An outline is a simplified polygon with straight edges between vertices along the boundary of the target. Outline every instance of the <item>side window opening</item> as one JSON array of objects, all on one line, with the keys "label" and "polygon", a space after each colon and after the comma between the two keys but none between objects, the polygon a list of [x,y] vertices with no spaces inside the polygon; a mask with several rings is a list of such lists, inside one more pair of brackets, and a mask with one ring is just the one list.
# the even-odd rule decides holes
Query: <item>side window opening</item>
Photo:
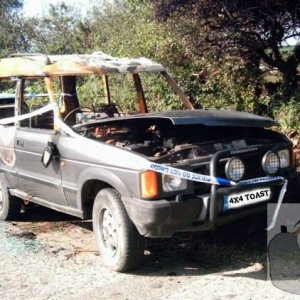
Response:
[{"label": "side window opening", "polygon": [[138,111],[136,90],[134,84],[132,77],[132,74],[116,74],[118,75],[101,76],[97,75],[87,76],[78,76],[77,83],[77,92],[81,108],[82,107],[87,107],[92,108],[96,111],[103,111],[103,107],[107,107],[122,115]]},{"label": "side window opening", "polygon": [[77,76],[77,94],[79,101],[79,103],[81,107],[85,107],[96,108],[99,104],[103,104],[108,103],[107,100],[107,96],[104,90],[103,85],[102,78],[98,75],[91,75],[89,76]]},{"label": "side window opening", "polygon": [[183,109],[184,107],[182,100],[173,90],[170,85],[164,77],[159,73],[142,73],[141,78],[142,84],[144,89],[145,97],[147,101],[148,108],[150,112],[161,111],[166,111],[179,109]]},{"label": "side window opening", "polygon": [[109,76],[110,89],[111,93],[112,102],[116,104],[118,109],[122,115],[126,115],[139,112],[140,111],[139,104],[137,98],[137,93],[134,79],[132,74],[118,74]]},{"label": "side window opening", "polygon": [[[65,112],[63,118],[66,123],[70,125],[92,118],[96,116],[99,118],[104,117],[112,117],[120,115],[118,110],[119,106],[116,102],[116,98],[111,94],[110,87],[111,86],[108,82],[108,76],[106,75],[98,76],[100,75],[92,75],[88,76],[76,76],[76,90],[71,76],[65,77],[62,85],[63,89],[63,94],[67,92],[73,96],[68,99],[72,100],[73,110],[67,109],[68,113]],[[76,109],[76,105],[79,105],[78,109]],[[69,87],[65,84],[68,82]]]},{"label": "side window opening", "polygon": [[[1,80],[0,83],[0,119],[3,119],[13,117],[15,113],[15,98],[16,82],[11,80]],[[12,125],[14,124],[9,124]]]},{"label": "side window opening", "polygon": [[[23,97],[21,103],[21,114],[30,113],[50,103],[49,96],[45,83],[44,78],[27,78],[24,80],[23,91]],[[28,119],[21,122],[20,126],[23,127],[35,128],[48,129],[54,129],[54,114],[52,110],[37,116],[34,116]],[[53,85],[55,89],[55,94],[60,95],[60,87],[59,80],[54,81]]]}]

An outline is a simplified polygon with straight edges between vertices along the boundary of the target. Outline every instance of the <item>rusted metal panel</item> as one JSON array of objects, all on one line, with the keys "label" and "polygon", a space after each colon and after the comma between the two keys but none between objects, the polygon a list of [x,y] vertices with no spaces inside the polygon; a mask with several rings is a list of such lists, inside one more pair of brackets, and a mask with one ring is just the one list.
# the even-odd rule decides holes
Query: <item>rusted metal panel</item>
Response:
[{"label": "rusted metal panel", "polygon": [[111,97],[109,84],[108,80],[108,76],[107,75],[103,75],[102,77],[104,90],[106,101],[108,104],[111,103]]},{"label": "rusted metal panel", "polygon": [[135,87],[137,94],[138,104],[139,108],[139,112],[142,113],[147,113],[148,111],[146,104],[143,88],[142,87],[140,78],[138,74],[133,74],[133,79]]},{"label": "rusted metal panel", "polygon": [[[76,77],[74,76],[62,76],[61,78],[60,76],[61,88],[62,92],[60,101],[63,103],[59,103],[61,116],[64,119],[67,115],[67,114],[75,109],[80,107],[79,101],[77,96],[76,87]],[[71,114],[68,118],[68,123],[71,124],[75,124],[76,122],[76,116],[75,114]]]}]

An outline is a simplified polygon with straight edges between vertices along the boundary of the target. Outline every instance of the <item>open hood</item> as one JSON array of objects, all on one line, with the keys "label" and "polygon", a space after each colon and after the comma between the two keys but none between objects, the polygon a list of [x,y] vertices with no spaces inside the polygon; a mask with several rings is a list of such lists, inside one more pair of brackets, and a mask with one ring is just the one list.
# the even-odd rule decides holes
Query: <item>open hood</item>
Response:
[{"label": "open hood", "polygon": [[181,111],[174,111],[153,113],[132,115],[119,118],[110,119],[102,120],[105,122],[109,120],[115,120],[122,121],[120,120],[141,119],[168,119],[175,125],[191,125],[193,124],[209,126],[220,126],[247,127],[268,128],[274,126],[279,126],[278,122],[271,119],[244,112],[237,112],[222,110],[185,110]]}]

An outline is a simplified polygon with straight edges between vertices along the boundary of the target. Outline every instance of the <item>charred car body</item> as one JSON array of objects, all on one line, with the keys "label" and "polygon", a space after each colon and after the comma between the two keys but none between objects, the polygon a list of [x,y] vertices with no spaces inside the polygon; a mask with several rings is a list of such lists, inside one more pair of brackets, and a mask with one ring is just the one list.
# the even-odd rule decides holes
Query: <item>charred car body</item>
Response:
[{"label": "charred car body", "polygon": [[[18,55],[0,60],[0,71],[1,87],[15,91],[14,95],[2,95],[0,99],[0,173],[1,183],[0,218],[5,220],[16,216],[20,212],[21,198],[81,218],[93,218],[94,232],[105,264],[115,270],[126,271],[136,267],[142,259],[144,248],[144,238],[171,237],[174,233],[210,230],[221,224],[256,214],[263,210],[267,202],[276,202],[282,185],[282,179],[278,176],[287,176],[292,169],[291,158],[291,144],[286,137],[267,128],[278,125],[275,121],[247,113],[210,110],[195,110],[189,100],[162,66],[144,58],[137,59],[117,58],[98,53],[90,55],[47,56],[35,54]],[[149,112],[140,75],[148,73],[162,75],[166,82],[180,98],[186,110],[162,112]],[[109,81],[111,75],[121,76],[125,74],[131,76],[136,94],[137,113],[119,111],[118,106],[113,103]],[[96,75],[102,79],[105,104],[88,106],[81,104],[78,94],[78,75]],[[211,182],[211,178],[223,179],[221,182]],[[166,171],[169,167],[174,168],[171,173]],[[254,180],[261,177],[271,180]],[[247,180],[247,185],[238,183]],[[183,171],[184,176],[177,175]]]}]

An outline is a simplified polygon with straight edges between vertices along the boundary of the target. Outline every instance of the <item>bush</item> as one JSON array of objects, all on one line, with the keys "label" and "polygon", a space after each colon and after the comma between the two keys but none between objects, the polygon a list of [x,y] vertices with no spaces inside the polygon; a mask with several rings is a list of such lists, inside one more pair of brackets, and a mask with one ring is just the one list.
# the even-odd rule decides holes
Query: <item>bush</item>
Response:
[{"label": "bush", "polygon": [[299,135],[300,133],[300,104],[299,99],[293,98],[288,103],[281,106],[275,108],[274,111],[275,119],[278,120],[281,125],[281,128],[283,132],[287,134],[288,133],[292,130],[293,130],[297,131]]}]

